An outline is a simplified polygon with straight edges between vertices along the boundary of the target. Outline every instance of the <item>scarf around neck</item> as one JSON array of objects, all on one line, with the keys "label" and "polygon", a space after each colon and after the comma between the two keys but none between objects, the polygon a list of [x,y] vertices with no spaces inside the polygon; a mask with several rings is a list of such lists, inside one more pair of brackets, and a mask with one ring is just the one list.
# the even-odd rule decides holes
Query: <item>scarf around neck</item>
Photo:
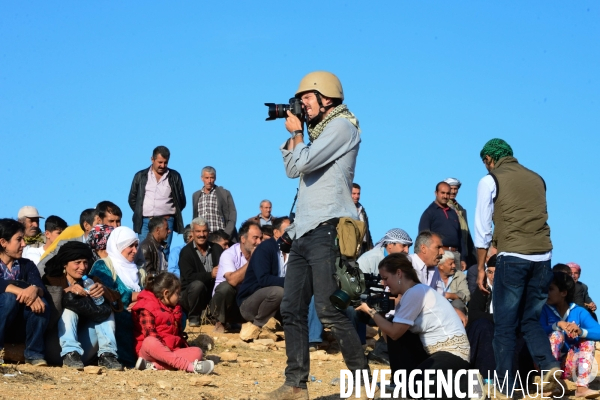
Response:
[{"label": "scarf around neck", "polygon": [[45,236],[41,233],[39,233],[35,236],[30,237],[24,236],[23,239],[25,241],[26,245],[30,245],[38,243],[40,243],[44,244],[45,242]]},{"label": "scarf around neck", "polygon": [[333,119],[338,118],[346,118],[350,122],[358,129],[360,134],[359,122],[353,113],[350,112],[345,104],[341,104],[336,107],[325,117],[317,124],[315,126],[311,126],[307,124],[307,128],[309,133],[309,137],[311,142],[317,139],[326,127]]}]

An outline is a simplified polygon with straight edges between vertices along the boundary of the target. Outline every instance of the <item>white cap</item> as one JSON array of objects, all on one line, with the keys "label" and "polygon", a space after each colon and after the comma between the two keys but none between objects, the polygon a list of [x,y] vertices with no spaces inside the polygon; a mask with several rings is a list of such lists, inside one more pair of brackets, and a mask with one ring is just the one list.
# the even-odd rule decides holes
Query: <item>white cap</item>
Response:
[{"label": "white cap", "polygon": [[31,206],[24,206],[19,210],[18,215],[18,219],[20,220],[24,218],[40,218],[44,219],[44,217],[40,216],[38,211],[35,207]]}]

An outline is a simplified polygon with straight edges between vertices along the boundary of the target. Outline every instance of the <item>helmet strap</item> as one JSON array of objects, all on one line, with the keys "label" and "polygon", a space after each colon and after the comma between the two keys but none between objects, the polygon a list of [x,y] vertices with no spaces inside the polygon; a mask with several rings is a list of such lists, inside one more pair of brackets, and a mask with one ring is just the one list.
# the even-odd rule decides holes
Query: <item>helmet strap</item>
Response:
[{"label": "helmet strap", "polygon": [[326,111],[334,107],[333,103],[327,106],[323,105],[321,94],[317,91],[316,90],[312,93],[314,93],[316,98],[319,105],[319,114],[316,115],[311,121],[311,125],[315,125],[322,120]]}]

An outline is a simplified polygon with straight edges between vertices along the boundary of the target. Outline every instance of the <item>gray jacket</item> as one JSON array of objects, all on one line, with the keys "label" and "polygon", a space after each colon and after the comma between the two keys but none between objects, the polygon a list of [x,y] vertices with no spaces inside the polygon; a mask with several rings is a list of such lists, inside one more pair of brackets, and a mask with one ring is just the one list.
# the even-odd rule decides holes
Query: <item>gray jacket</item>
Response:
[{"label": "gray jacket", "polygon": [[[222,187],[215,185],[215,191],[217,198],[217,205],[219,214],[223,217],[225,226],[224,231],[231,236],[230,240],[237,241],[237,232],[236,228],[237,212],[233,199],[230,192]],[[198,205],[200,196],[202,189],[193,193],[192,201],[193,209],[193,218],[198,217]]]},{"label": "gray jacket", "polygon": [[289,178],[300,178],[298,197],[294,224],[296,238],[300,238],[307,232],[313,229],[323,222],[333,218],[348,217],[358,219],[357,211],[351,197],[351,186],[353,181],[356,161],[361,139],[358,129],[345,118],[334,118],[325,128],[321,134],[314,142],[307,144],[301,143],[296,146],[293,151],[287,151],[285,142],[280,148],[283,158],[286,173]]}]

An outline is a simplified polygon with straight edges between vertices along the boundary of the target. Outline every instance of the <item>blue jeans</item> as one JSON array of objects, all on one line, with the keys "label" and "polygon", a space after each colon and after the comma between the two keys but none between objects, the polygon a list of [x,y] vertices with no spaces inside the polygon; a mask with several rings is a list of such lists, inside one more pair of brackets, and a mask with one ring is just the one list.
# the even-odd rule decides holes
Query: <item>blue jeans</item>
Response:
[{"label": "blue jeans", "polygon": [[317,315],[316,310],[314,303],[314,296],[312,296],[309,306],[308,317],[308,325],[309,343],[322,343],[322,338],[323,326]]},{"label": "blue jeans", "polygon": [[60,354],[62,357],[71,352],[76,352],[81,356],[84,363],[88,362],[94,356],[97,351],[98,356],[104,353],[109,353],[117,356],[117,349],[115,335],[115,324],[113,312],[105,321],[98,323],[83,320],[80,322],[78,314],[65,308],[58,323],[58,328],[59,340],[62,350]]},{"label": "blue jeans", "polygon": [[44,334],[50,318],[50,310],[45,299],[40,298],[46,305],[45,311],[39,314],[34,312],[28,307],[16,301],[16,295],[7,292],[0,294],[0,349],[4,348],[5,337],[7,332],[14,333],[22,330],[23,324],[25,329],[25,348],[24,355],[26,359],[44,359],[45,344],[44,339]]},{"label": "blue jeans", "polygon": [[493,342],[497,376],[502,381],[508,372],[508,389],[514,386],[515,374],[513,367],[513,362],[517,337],[517,327],[523,334],[529,351],[535,363],[544,371],[561,365],[552,355],[548,338],[539,322],[541,310],[547,299],[548,288],[553,278],[550,260],[542,262],[533,262],[513,256],[500,256],[497,260],[492,299],[493,303],[495,328]]},{"label": "blue jeans", "polygon": [[[165,260],[169,260],[170,245],[171,245],[173,234],[174,220],[174,216],[170,216],[167,220],[168,224],[169,233],[166,240],[166,245],[163,252],[165,256]],[[146,237],[149,233],[148,226],[150,218],[144,217],[142,225],[141,232],[138,236],[140,244]]]},{"label": "blue jeans", "polygon": [[334,278],[336,257],[339,257],[339,249],[335,244],[337,234],[335,226],[327,224],[319,226],[293,242],[288,262],[284,286],[284,294],[281,306],[286,345],[287,365],[285,372],[287,386],[306,388],[310,368],[308,315],[309,305],[313,294],[317,315],[324,327],[329,328],[339,344],[347,367],[352,371],[369,368],[357,334],[346,314],[335,309],[328,297],[338,288]]}]

